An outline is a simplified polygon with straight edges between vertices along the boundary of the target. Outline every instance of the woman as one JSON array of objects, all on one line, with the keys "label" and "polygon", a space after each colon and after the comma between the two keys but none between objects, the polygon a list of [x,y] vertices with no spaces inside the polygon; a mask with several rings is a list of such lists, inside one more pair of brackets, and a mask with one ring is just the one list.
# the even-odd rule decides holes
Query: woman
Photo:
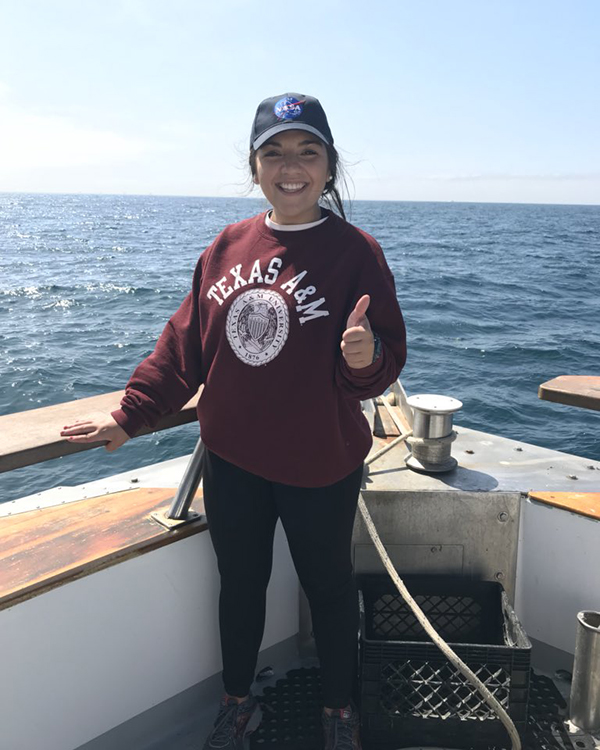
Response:
[{"label": "woman", "polygon": [[[153,353],[138,366],[128,384],[120,409],[107,416],[79,421],[60,433],[75,443],[107,440],[107,450],[117,449],[143,425],[153,426],[161,416],[176,412],[204,384],[197,412],[206,449],[203,483],[206,512],[221,575],[220,622],[225,697],[205,748],[242,749],[260,720],[260,709],[250,690],[264,627],[266,590],[270,574],[274,528],[280,517],[300,580],[309,601],[321,667],[324,702],[323,722],[326,750],[360,749],[358,715],[350,700],[355,664],[358,618],[357,596],[351,567],[351,537],[364,460],[373,440],[359,401],[381,394],[397,377],[405,361],[405,330],[391,274],[375,239],[346,222],[338,189],[339,160],[324,110],[314,97],[290,93],[262,101],[252,127],[249,162],[252,178],[273,207],[268,212],[225,228],[198,261],[190,293],[165,327]],[[323,197],[334,203],[341,216],[321,206]]]}]

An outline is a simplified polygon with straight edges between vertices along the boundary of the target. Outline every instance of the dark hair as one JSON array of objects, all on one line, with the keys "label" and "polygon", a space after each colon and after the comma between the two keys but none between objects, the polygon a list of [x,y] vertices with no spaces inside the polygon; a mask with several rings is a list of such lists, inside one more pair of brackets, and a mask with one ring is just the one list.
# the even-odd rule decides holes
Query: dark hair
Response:
[{"label": "dark hair", "polygon": [[[337,187],[342,183],[345,194],[348,194],[343,166],[339,154],[333,145],[325,144],[328,161],[329,171],[331,175],[331,179],[327,181],[321,197],[327,208],[336,211],[342,218],[346,219],[340,187]],[[250,168],[251,178],[254,179],[256,172],[256,149],[250,148],[248,163]]]}]

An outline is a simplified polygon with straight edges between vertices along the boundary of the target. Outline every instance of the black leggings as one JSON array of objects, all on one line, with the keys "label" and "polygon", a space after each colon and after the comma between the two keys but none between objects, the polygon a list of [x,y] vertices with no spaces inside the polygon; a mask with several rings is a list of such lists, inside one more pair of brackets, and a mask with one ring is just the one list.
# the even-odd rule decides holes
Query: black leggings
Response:
[{"label": "black leggings", "polygon": [[351,539],[362,475],[362,466],[336,484],[320,488],[300,488],[269,481],[241,469],[206,449],[203,482],[205,506],[211,536],[217,557],[221,580],[219,612],[224,686],[229,695],[242,697],[248,694],[253,679],[265,621],[266,591],[271,572],[274,533],[277,519],[281,518],[297,573],[310,604],[315,638],[321,666],[324,704],[332,708],[344,708],[350,700],[356,663],[358,620],[357,593],[351,564]]}]

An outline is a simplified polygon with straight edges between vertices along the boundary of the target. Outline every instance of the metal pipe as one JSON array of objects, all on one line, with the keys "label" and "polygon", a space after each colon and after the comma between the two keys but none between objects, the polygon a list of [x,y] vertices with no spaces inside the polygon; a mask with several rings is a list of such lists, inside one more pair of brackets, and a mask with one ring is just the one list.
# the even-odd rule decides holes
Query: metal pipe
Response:
[{"label": "metal pipe", "polygon": [[575,654],[573,676],[570,699],[570,720],[577,727],[585,732],[592,733],[600,731],[600,612],[594,611],[580,611],[577,616],[578,623],[576,639]]},{"label": "metal pipe", "polygon": [[177,520],[185,519],[188,515],[189,509],[198,487],[202,476],[204,448],[201,437],[197,443],[180,483],[175,497],[170,508],[166,515],[167,518]]}]

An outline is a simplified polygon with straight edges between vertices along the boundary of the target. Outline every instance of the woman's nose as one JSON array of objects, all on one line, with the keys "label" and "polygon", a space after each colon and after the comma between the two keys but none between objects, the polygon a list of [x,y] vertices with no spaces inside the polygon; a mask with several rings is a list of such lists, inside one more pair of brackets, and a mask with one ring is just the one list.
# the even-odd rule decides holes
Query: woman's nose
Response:
[{"label": "woman's nose", "polygon": [[288,155],[284,156],[282,166],[283,171],[290,172],[297,170],[299,162],[298,159],[295,155]]}]

